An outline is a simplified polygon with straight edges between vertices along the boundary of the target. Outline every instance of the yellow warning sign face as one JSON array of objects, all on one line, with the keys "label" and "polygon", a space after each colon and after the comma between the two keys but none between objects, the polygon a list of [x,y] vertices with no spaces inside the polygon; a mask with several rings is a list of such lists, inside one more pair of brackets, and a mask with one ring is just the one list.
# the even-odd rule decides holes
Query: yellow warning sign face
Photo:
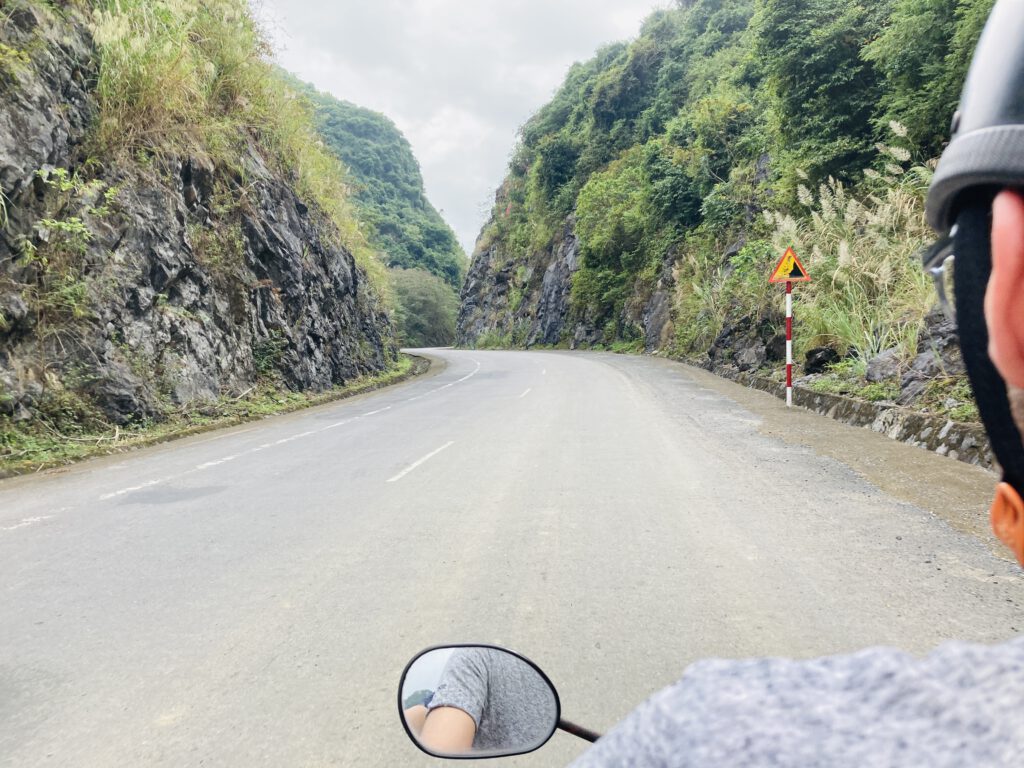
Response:
[{"label": "yellow warning sign face", "polygon": [[789,246],[773,271],[769,279],[769,283],[788,282],[809,282],[811,278],[801,263],[792,247]]}]

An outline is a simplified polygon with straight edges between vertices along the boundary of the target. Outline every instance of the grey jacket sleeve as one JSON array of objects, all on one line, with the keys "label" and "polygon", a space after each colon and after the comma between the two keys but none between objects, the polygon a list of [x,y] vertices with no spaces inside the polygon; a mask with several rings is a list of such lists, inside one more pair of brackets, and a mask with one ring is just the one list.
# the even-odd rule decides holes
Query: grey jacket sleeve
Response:
[{"label": "grey jacket sleeve", "polygon": [[572,764],[574,768],[633,766],[638,768],[706,766],[771,766],[775,768],[904,768],[908,766],[998,768],[1024,765],[1024,639],[1019,638],[995,647],[951,642],[921,660],[894,649],[876,648],[849,655],[808,660],[760,659],[741,661],[710,660],[692,665],[678,683],[655,694]]},{"label": "grey jacket sleeve", "polygon": [[428,708],[432,710],[439,707],[455,707],[465,712],[472,717],[478,729],[487,698],[488,682],[488,666],[478,651],[471,649],[463,649],[455,652],[446,665]]}]

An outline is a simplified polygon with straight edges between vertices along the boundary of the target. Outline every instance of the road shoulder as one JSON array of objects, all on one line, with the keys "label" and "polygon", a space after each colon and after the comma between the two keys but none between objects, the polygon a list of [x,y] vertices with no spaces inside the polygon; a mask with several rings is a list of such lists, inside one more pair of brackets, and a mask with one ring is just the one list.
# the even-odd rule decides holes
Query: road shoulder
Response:
[{"label": "road shoulder", "polygon": [[789,408],[773,395],[735,383],[692,365],[662,358],[647,358],[681,371],[702,388],[728,398],[760,419],[758,430],[762,435],[790,444],[806,446],[821,455],[830,457],[849,467],[881,490],[900,500],[930,511],[956,529],[980,539],[1000,558],[1009,559],[1009,555],[995,540],[990,529],[988,513],[993,491],[999,477],[994,472],[890,439],[865,427],[854,427],[802,408]]}]

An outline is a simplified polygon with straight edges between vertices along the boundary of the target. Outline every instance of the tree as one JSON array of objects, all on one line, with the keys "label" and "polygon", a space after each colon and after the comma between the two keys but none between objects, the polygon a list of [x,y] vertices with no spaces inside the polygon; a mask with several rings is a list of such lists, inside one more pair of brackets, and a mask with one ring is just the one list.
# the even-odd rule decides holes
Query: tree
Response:
[{"label": "tree", "polygon": [[875,66],[885,83],[880,103],[882,110],[875,122],[883,128],[893,119],[907,128],[907,138],[927,155],[938,155],[947,139],[951,117],[956,107],[969,62],[985,21],[995,0],[895,0],[889,19],[882,33],[863,48],[863,58]]},{"label": "tree", "polygon": [[881,24],[878,8],[869,9],[846,0],[764,0],[756,17],[755,54],[762,59],[773,99],[780,147],[807,171],[819,178],[829,175],[847,179],[864,167],[872,155],[873,133],[872,116],[881,94],[877,74],[872,64],[861,57],[861,49],[879,30]]},{"label": "tree", "polygon": [[404,346],[417,347],[446,346],[454,341],[458,299],[453,289],[440,278],[421,268],[403,269],[390,270],[396,301],[396,321],[399,339]]}]

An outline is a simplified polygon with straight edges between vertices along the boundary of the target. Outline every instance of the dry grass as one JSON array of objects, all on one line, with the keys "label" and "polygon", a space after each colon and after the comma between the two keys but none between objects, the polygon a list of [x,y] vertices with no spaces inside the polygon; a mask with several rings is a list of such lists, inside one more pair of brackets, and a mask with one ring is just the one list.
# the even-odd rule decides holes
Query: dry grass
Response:
[{"label": "dry grass", "polygon": [[770,212],[764,215],[773,228],[772,241],[779,252],[791,244],[800,254],[815,281],[800,287],[799,297],[802,349],[827,344],[844,353],[852,351],[864,361],[884,349],[896,347],[908,359],[916,353],[918,333],[924,318],[936,299],[930,278],[922,271],[919,252],[933,236],[924,219],[924,197],[933,168],[921,165],[905,169],[897,159],[907,157],[899,148],[882,147],[887,174],[869,173],[865,187],[854,194],[831,178],[814,193],[802,185],[798,191],[807,214],[799,218]]},{"label": "dry grass", "polygon": [[325,211],[337,228],[339,242],[354,254],[380,295],[388,293],[386,271],[364,237],[352,205],[346,169],[324,146],[314,128],[311,107],[289,89],[270,63],[270,49],[244,0],[98,0],[93,10],[92,29],[101,56],[96,93],[100,111],[94,136],[95,152],[104,156],[191,154],[236,167],[247,143],[255,140],[284,176],[292,180],[301,197]]},{"label": "dry grass", "polygon": [[918,334],[928,311],[935,305],[936,298],[930,278],[922,270],[918,252],[933,236],[924,219],[924,201],[934,164],[911,165],[908,150],[879,144],[879,170],[868,169],[864,182],[853,190],[830,178],[813,190],[806,184],[797,189],[802,210],[794,212],[764,211],[760,228],[754,228],[747,246],[725,264],[719,255],[725,245],[713,232],[695,232],[682,247],[684,258],[676,265],[677,352],[702,355],[729,321],[747,318],[759,323],[781,313],[782,297],[779,288],[766,282],[770,269],[786,248],[792,245],[814,279],[796,290],[795,311],[798,323],[795,347],[798,357],[811,347],[827,345],[865,361],[882,350],[896,347],[907,360],[916,353]]}]

